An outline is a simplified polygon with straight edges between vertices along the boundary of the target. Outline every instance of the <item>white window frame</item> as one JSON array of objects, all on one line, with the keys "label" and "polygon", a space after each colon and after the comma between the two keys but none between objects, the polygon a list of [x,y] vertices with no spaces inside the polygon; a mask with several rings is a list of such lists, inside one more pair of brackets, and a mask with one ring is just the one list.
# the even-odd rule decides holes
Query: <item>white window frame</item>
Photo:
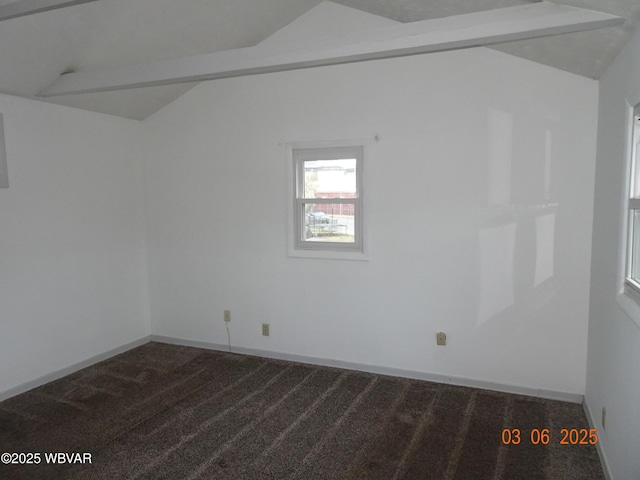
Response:
[{"label": "white window frame", "polygon": [[[368,260],[368,199],[369,193],[368,176],[371,160],[369,141],[360,139],[344,140],[301,142],[287,142],[288,198],[288,254],[291,257],[348,260]],[[316,159],[330,160],[347,157],[356,159],[356,171],[357,197],[348,199],[334,198],[304,198],[303,185],[304,179],[303,162]],[[308,242],[302,240],[304,225],[304,214],[303,207],[304,203],[353,204],[355,212],[354,243],[324,242],[320,241]]]},{"label": "white window frame", "polygon": [[[631,137],[632,139],[629,156],[630,170],[629,181],[626,185],[627,189],[627,243],[626,254],[625,277],[625,287],[631,289],[640,297],[640,280],[632,278],[633,260],[634,230],[634,214],[640,210],[640,197],[634,196],[632,191],[636,189],[640,166],[638,160],[638,152],[640,145],[640,135],[636,136],[635,121],[632,121],[632,130]],[[640,239],[636,239],[637,243]]]},{"label": "white window frame", "polygon": [[640,91],[633,100],[627,99],[627,107],[625,139],[625,160],[626,164],[622,202],[621,217],[622,232],[620,236],[619,255],[619,283],[616,298],[616,302],[635,324],[640,328],[640,285],[629,278],[631,263],[631,254],[633,235],[633,223],[631,219],[634,210],[640,208],[640,203],[632,197],[632,189],[636,167],[640,169],[640,161],[636,162],[636,143],[639,139],[635,138],[634,131],[634,115],[636,108],[640,103]]},{"label": "white window frame", "polygon": [[0,188],[9,188],[9,184],[7,164],[7,159],[5,147],[5,142],[3,120],[3,115],[4,114],[0,113]]}]

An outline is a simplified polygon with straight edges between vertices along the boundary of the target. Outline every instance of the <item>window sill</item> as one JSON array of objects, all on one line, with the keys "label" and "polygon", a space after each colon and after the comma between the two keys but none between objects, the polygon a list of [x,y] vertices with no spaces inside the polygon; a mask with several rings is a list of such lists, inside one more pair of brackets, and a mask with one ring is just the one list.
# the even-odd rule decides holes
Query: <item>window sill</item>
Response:
[{"label": "window sill", "polygon": [[369,259],[365,253],[359,252],[355,252],[320,250],[289,249],[288,256],[294,258],[306,258],[319,259],[340,260],[363,261],[368,261]]},{"label": "window sill", "polygon": [[620,307],[635,324],[640,329],[640,292],[625,284],[622,293],[618,294],[616,298],[616,302]]}]

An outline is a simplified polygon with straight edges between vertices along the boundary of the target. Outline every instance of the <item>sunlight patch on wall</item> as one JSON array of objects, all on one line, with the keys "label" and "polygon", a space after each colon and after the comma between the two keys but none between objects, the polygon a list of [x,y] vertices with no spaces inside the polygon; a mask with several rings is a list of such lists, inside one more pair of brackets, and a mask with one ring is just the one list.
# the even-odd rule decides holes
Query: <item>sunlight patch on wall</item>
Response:
[{"label": "sunlight patch on wall", "polygon": [[480,297],[477,320],[477,326],[481,325],[494,316],[514,304],[513,264],[516,232],[516,224],[512,223],[497,227],[484,229],[479,232],[480,260]]},{"label": "sunlight patch on wall", "polygon": [[502,111],[494,110],[490,110],[488,120],[488,146],[489,162],[488,185],[488,203],[490,206],[503,205],[509,205],[511,202],[511,169],[513,146],[513,134],[514,128],[512,115]]},{"label": "sunlight patch on wall", "polygon": [[555,215],[554,213],[542,216],[536,218],[536,260],[534,286],[537,286],[549,278],[553,277],[554,271],[554,246],[555,224]]}]

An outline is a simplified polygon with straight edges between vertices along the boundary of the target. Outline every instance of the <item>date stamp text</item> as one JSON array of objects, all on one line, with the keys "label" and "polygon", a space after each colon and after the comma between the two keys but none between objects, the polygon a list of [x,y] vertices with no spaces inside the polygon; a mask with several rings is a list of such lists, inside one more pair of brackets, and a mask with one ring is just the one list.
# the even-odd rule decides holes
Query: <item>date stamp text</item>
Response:
[{"label": "date stamp text", "polygon": [[505,428],[502,432],[502,444],[507,445],[517,445],[526,441],[533,445],[547,445],[552,442],[556,442],[561,445],[596,445],[598,441],[597,429],[579,429],[573,428],[569,429],[565,428],[561,429],[558,435],[554,435],[548,428],[540,429],[535,428],[528,431],[522,430],[518,428]]}]

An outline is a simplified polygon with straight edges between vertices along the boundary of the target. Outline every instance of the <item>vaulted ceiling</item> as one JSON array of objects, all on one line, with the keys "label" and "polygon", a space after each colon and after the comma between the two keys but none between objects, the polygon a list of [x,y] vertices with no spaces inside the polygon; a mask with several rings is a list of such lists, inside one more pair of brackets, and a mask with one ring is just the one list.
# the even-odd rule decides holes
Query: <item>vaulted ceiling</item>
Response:
[{"label": "vaulted ceiling", "polygon": [[[295,20],[320,3],[321,0],[99,0],[0,21],[0,93],[34,98],[65,72],[99,70],[126,65],[158,61],[254,46]],[[491,48],[591,78],[598,79],[629,38],[640,20],[640,2],[636,0],[561,0],[554,3],[584,8],[623,17],[626,21],[622,25],[572,33],[494,44]],[[126,89],[114,91],[48,97],[45,101],[142,120],[157,111],[193,87],[194,83],[178,84]],[[528,0],[333,0],[339,4],[396,21],[406,23],[533,3]],[[0,0],[0,6],[25,0]]]}]

